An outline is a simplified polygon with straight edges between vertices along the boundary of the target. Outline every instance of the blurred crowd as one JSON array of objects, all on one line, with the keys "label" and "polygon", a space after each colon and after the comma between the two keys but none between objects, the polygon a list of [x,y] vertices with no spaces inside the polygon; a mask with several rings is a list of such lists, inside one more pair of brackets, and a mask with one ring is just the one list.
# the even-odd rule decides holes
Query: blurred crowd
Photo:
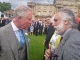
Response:
[{"label": "blurred crowd", "polygon": [[50,22],[51,24],[50,18],[51,20],[51,16],[48,16],[44,19],[46,20],[33,20],[32,23],[28,28],[28,33],[29,35],[33,35],[33,34],[37,36],[40,35],[47,34],[49,32],[47,31],[49,27]]},{"label": "blurred crowd", "polygon": [[6,25],[11,22],[12,18],[8,17],[10,18],[4,18],[4,14],[1,14],[0,23],[0,27],[2,27]]}]

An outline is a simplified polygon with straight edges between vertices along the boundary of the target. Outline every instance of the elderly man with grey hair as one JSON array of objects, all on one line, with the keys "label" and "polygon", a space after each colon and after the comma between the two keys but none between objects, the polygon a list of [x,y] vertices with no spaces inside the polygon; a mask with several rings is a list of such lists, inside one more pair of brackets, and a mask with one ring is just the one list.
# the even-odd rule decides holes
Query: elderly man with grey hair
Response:
[{"label": "elderly man with grey hair", "polygon": [[[55,15],[54,17],[54,21],[53,24],[57,34],[62,35],[63,38],[56,49],[54,49],[53,53],[52,51],[52,56],[51,60],[80,60],[80,32],[77,28],[77,24],[75,20],[75,15],[74,14],[70,9],[66,8],[61,8],[63,9],[58,10]],[[51,52],[50,48],[46,50],[45,55],[45,60],[49,60],[47,59],[51,56]]]},{"label": "elderly man with grey hair", "polygon": [[1,28],[0,29],[0,60],[28,60],[28,54],[27,43],[28,45],[27,40],[27,36],[24,35],[24,31],[22,30],[26,30],[28,27],[28,25],[29,27],[32,22],[31,18],[32,20],[32,10],[28,7],[24,5],[19,5],[15,8],[14,15],[14,20],[13,18],[12,22],[5,26]]}]

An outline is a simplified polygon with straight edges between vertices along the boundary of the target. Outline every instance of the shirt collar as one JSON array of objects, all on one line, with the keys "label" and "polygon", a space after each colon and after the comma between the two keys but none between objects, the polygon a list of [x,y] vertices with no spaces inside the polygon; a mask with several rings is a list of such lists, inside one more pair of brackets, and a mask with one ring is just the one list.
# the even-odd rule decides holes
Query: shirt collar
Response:
[{"label": "shirt collar", "polygon": [[63,37],[73,28],[69,28],[62,36]]},{"label": "shirt collar", "polygon": [[13,30],[14,31],[19,30],[13,22],[13,20],[11,23]]}]

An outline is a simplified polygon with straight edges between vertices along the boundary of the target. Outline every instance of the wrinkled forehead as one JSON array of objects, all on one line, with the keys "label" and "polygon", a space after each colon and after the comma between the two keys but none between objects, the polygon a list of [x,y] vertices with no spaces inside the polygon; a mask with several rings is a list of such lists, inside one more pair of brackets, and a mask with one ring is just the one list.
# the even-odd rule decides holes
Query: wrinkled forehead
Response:
[{"label": "wrinkled forehead", "polygon": [[54,15],[54,19],[61,19],[62,13],[63,12],[58,12]]}]

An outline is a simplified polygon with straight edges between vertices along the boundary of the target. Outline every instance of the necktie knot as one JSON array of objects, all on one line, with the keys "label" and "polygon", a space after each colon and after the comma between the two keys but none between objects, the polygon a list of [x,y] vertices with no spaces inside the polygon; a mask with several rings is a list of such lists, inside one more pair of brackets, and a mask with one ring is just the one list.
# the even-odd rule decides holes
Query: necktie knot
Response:
[{"label": "necktie knot", "polygon": [[63,38],[61,35],[60,43]]}]

